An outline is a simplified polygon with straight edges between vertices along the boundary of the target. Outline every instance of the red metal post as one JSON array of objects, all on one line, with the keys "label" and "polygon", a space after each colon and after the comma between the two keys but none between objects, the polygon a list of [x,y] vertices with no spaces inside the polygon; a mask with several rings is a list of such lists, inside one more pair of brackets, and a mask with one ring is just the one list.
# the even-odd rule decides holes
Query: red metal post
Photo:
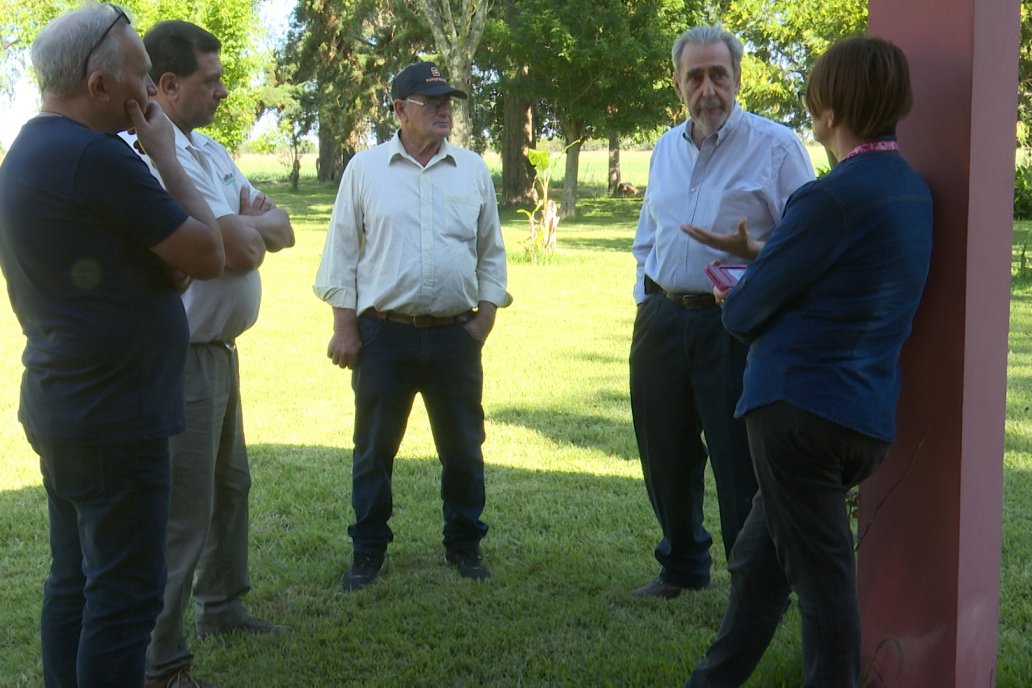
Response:
[{"label": "red metal post", "polygon": [[872,677],[902,688],[971,688],[995,685],[999,607],[1003,460],[1014,170],[1019,0],[870,0],[868,33],[892,40],[909,55],[915,94],[914,109],[898,131],[903,154],[931,185],[935,204],[933,264],[925,296],[903,356],[904,387],[898,407],[898,439],[884,465],[862,488],[860,508],[859,589],[862,612],[865,655]]}]

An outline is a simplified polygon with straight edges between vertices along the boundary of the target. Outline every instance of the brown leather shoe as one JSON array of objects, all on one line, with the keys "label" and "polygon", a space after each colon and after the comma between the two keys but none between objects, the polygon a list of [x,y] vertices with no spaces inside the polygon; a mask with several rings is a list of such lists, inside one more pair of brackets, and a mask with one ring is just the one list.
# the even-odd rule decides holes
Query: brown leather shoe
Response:
[{"label": "brown leather shoe", "polygon": [[694,587],[682,587],[664,582],[660,577],[656,577],[655,579],[646,585],[632,591],[632,595],[636,597],[643,598],[653,597],[665,599],[673,599],[677,597],[685,590],[701,590],[709,588],[710,584]]},{"label": "brown leather shoe", "polygon": [[168,673],[157,677],[148,677],[145,681],[144,688],[216,688],[213,684],[207,683],[199,680],[192,676],[190,672],[190,666],[185,666]]}]

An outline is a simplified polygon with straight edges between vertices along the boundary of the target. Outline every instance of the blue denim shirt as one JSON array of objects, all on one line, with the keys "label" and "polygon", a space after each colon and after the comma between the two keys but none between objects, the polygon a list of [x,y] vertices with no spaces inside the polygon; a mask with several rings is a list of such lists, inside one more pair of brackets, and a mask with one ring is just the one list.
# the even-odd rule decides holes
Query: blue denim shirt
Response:
[{"label": "blue denim shirt", "polygon": [[732,334],[750,344],[743,394],[735,411],[738,417],[767,404],[783,401],[871,437],[892,442],[895,434],[894,414],[900,386],[899,356],[921,296],[929,268],[932,237],[932,202],[928,187],[897,152],[868,152],[843,161],[825,177],[801,187],[789,200],[782,220],[736,287],[727,294],[722,321]]}]

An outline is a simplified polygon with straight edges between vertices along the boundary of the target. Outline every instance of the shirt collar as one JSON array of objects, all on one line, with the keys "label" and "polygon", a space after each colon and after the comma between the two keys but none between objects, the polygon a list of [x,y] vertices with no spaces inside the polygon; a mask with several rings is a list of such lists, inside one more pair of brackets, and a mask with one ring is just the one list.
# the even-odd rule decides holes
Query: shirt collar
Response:
[{"label": "shirt collar", "polygon": [[199,148],[199,141],[196,140],[196,135],[189,136],[180,129],[177,125],[173,124],[174,135],[176,147],[182,149]]},{"label": "shirt collar", "polygon": [[[740,126],[741,122],[744,117],[744,112],[736,101],[734,101],[731,114],[722,126],[717,130],[716,135],[718,144]],[[682,136],[689,142],[694,143],[691,134],[693,123],[690,117],[686,121]]]},{"label": "shirt collar", "polygon": [[[411,160],[415,160],[406,151],[400,139],[400,129],[398,129],[388,143],[388,153],[387,157],[388,163],[392,162],[398,156]],[[425,167],[429,167],[441,160],[448,159],[455,165],[457,160],[452,151],[452,147],[446,138],[441,143],[440,149],[428,162]]]}]

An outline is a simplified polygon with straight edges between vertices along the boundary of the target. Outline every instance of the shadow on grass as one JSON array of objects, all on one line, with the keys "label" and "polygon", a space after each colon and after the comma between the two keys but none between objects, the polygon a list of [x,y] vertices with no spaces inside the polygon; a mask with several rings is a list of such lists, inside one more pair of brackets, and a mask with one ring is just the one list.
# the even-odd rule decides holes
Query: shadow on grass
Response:
[{"label": "shadow on grass", "polygon": [[[726,600],[726,580],[710,590],[669,603],[633,599],[627,592],[656,574],[651,552],[656,537],[654,521],[640,480],[578,473],[525,470],[490,464],[486,467],[488,506],[483,518],[492,526],[482,550],[494,576],[482,585],[462,580],[445,564],[441,540],[440,466],[435,456],[403,456],[395,463],[393,528],[396,540],[389,549],[387,569],[373,586],[359,593],[341,594],[338,583],[352,553],[346,529],[350,519],[350,451],[334,447],[252,446],[251,567],[253,588],[246,601],[255,615],[292,625],[295,632],[285,637],[239,637],[201,641],[189,636],[199,676],[220,686],[255,685],[320,687],[353,686],[676,685],[686,680],[685,667],[698,657],[713,634]],[[0,532],[5,533],[2,569],[6,602],[0,612],[6,640],[0,645],[1,685],[41,686],[38,631],[39,600],[48,557],[44,493],[39,487],[0,493]]]},{"label": "shadow on grass", "polygon": [[529,409],[525,407],[497,407],[491,413],[491,421],[529,429],[559,445],[569,445],[596,450],[606,455],[626,460],[638,460],[632,427],[626,415],[626,409],[622,407],[617,408],[616,400],[620,399],[619,395],[600,394],[596,397],[599,409],[612,412],[593,414],[573,413],[554,408],[540,409]]},{"label": "shadow on grass", "polygon": [[[726,603],[727,577],[719,548],[714,548],[714,588],[670,601],[636,600],[628,591],[656,574],[651,552],[658,533],[640,480],[575,472],[534,471],[492,464],[486,466],[488,503],[484,518],[492,526],[482,549],[494,576],[482,585],[460,580],[444,562],[441,541],[440,465],[434,456],[401,456],[394,472],[394,542],[389,548],[387,569],[376,583],[360,593],[343,594],[337,586],[352,553],[345,529],[350,521],[350,450],[324,446],[256,445],[252,447],[251,564],[253,587],[247,602],[253,614],[295,626],[292,634],[281,637],[236,636],[202,641],[189,637],[199,677],[221,686],[254,685],[323,687],[352,686],[554,686],[680,686],[714,635]],[[38,631],[40,589],[48,561],[45,496],[40,487],[0,492],[0,530],[5,545],[0,560],[5,596],[0,612],[5,641],[0,646],[3,686],[41,686]],[[1005,525],[999,687],[1028,686],[1031,651],[1027,598],[1032,576],[1026,564],[1032,536],[1027,507],[1021,506],[1020,517]],[[801,679],[798,617],[793,606],[749,686],[798,685]],[[1032,505],[1032,473],[1007,470],[1007,501]],[[711,479],[707,485],[706,523],[717,523]],[[582,416],[580,422],[610,421]]]}]

